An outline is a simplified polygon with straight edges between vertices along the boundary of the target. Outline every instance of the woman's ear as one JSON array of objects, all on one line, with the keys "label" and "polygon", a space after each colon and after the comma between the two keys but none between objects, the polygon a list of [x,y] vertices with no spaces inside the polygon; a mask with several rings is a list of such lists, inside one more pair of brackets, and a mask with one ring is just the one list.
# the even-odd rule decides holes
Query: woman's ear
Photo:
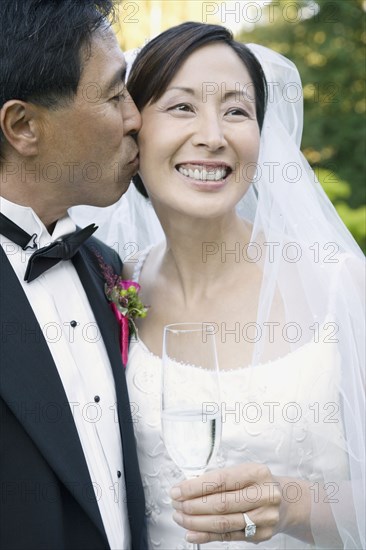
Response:
[{"label": "woman's ear", "polygon": [[7,101],[1,108],[0,113],[0,121],[1,129],[8,144],[22,156],[29,157],[37,155],[38,151],[40,132],[39,108],[33,104],[15,99]]}]

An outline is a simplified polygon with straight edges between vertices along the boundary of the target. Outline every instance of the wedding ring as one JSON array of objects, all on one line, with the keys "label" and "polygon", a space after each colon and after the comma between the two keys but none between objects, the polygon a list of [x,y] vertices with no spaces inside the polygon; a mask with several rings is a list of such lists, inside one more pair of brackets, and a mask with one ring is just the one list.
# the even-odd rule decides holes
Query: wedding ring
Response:
[{"label": "wedding ring", "polygon": [[244,533],[246,538],[252,537],[255,535],[256,531],[256,524],[252,521],[250,519],[246,513],[243,513],[244,520],[246,525],[245,526]]}]

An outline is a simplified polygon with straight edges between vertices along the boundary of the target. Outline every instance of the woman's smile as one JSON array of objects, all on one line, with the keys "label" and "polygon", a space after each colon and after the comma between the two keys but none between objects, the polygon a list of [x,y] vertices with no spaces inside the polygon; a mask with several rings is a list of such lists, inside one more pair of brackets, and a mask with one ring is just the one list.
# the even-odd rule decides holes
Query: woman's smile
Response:
[{"label": "woman's smile", "polygon": [[218,191],[224,187],[228,183],[228,179],[232,172],[232,170],[229,166],[222,163],[184,163],[176,165],[176,170],[180,176],[183,176],[183,180],[185,184],[199,191]]},{"label": "woman's smile", "polygon": [[232,171],[231,167],[225,163],[219,162],[192,161],[188,162],[184,162],[175,166],[179,173],[191,179],[202,181],[209,181],[211,182],[225,180]]}]

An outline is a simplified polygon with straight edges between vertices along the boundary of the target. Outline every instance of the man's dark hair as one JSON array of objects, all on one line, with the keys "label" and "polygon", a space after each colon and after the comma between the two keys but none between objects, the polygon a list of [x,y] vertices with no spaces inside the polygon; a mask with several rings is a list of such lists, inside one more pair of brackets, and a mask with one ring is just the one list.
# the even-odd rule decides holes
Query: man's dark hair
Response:
[{"label": "man's dark hair", "polygon": [[[0,0],[0,109],[8,100],[18,99],[39,104],[49,108],[56,108],[72,100],[76,94],[85,59],[90,47],[92,34],[105,23],[114,12],[114,0]],[[3,137],[0,129],[0,142]]]},{"label": "man's dark hair", "polygon": [[[246,67],[253,83],[255,92],[256,114],[259,128],[262,129],[267,99],[267,85],[264,73],[260,64],[254,55],[245,45],[234,40],[231,31],[222,26],[191,22],[187,22],[171,28],[156,37],[145,45],[139,53],[133,65],[127,84],[128,90],[140,111],[150,102],[155,102],[163,95],[173,78],[187,58],[195,51],[202,46],[214,43],[224,43],[233,49]],[[138,173],[133,179],[135,186],[144,196],[149,197]]]}]

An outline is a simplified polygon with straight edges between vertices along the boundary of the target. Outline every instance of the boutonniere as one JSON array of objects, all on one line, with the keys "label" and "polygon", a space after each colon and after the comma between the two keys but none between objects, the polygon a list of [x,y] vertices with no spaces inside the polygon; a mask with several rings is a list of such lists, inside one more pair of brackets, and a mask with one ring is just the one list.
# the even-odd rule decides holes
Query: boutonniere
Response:
[{"label": "boutonniere", "polygon": [[136,282],[129,280],[123,280],[121,276],[116,274],[111,266],[106,264],[101,256],[97,252],[98,261],[105,280],[105,294],[110,304],[111,308],[119,323],[120,329],[120,347],[123,365],[126,367],[128,359],[129,334],[137,336],[137,330],[134,320],[139,317],[142,318],[146,317],[148,308],[142,302],[139,297],[139,293],[141,286]]}]

